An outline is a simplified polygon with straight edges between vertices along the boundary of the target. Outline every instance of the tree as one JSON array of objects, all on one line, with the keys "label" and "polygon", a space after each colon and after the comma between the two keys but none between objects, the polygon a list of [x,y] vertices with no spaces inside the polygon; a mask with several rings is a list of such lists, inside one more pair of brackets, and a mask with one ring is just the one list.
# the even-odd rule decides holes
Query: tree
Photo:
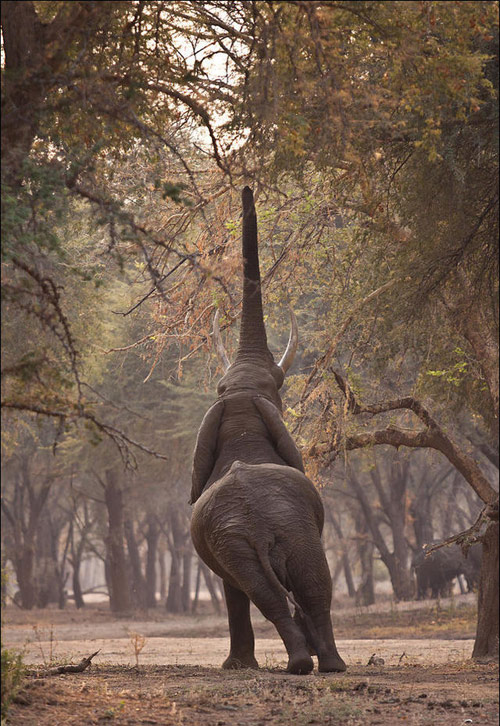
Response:
[{"label": "tree", "polygon": [[[330,367],[335,356],[346,359],[353,373],[377,373],[377,364],[395,355],[389,373],[407,369],[404,351],[410,346],[420,359],[410,386],[427,393],[429,377],[442,384],[433,399],[461,397],[474,412],[481,412],[485,429],[495,430],[498,400],[498,340],[497,193],[493,181],[498,162],[495,134],[498,126],[496,102],[497,4],[442,5],[399,3],[397,16],[389,4],[291,4],[277,4],[266,9],[270,32],[260,34],[244,81],[251,90],[244,107],[248,116],[259,115],[252,140],[260,169],[280,180],[282,187],[293,178],[297,187],[308,178],[308,212],[316,218],[308,223],[308,248],[300,247],[309,264],[316,253],[319,279],[331,284],[327,300],[340,288],[347,315],[338,307],[315,338],[316,349],[324,350],[307,379],[301,403],[319,401],[325,406],[316,424],[335,452],[341,450],[336,428],[341,411],[332,400],[334,381]],[[413,397],[401,398],[371,414],[408,407],[424,419],[426,431],[412,434],[389,427],[379,432],[346,435],[346,450],[375,443],[434,447],[442,451],[482,498],[494,519],[496,492],[466,451],[452,441]],[[350,328],[343,345],[356,344],[350,356],[337,354],[341,336]],[[291,258],[300,243],[293,240],[276,259]],[[491,554],[489,578],[495,580],[495,555]],[[335,230],[334,215],[343,215],[342,228]],[[435,346],[432,334],[438,324],[441,334]],[[290,50],[299,44],[304,50],[299,58]],[[285,95],[284,87],[294,87],[294,94]],[[310,132],[317,129],[322,143]],[[321,230],[316,238],[310,230]]]},{"label": "tree", "polygon": [[[498,618],[495,607],[498,602],[498,536],[498,495],[473,458],[466,453],[447,435],[419,402],[410,398],[364,407],[357,402],[352,392],[340,375],[336,373],[336,378],[350,408],[354,414],[368,413],[374,415],[390,411],[405,409],[412,410],[424,423],[426,428],[419,431],[411,431],[400,429],[391,424],[384,429],[356,434],[346,437],[344,445],[348,451],[373,445],[383,445],[415,447],[429,447],[440,451],[463,476],[483,502],[484,507],[476,523],[476,530],[478,525],[485,524],[485,531],[480,534],[479,541],[483,541],[483,552],[479,590],[479,598],[478,625],[473,656],[480,657],[494,655],[498,646]],[[470,546],[470,541],[466,541],[466,546]]]},{"label": "tree", "polygon": [[[40,544],[39,540],[50,493],[56,479],[60,475],[44,442],[28,429],[23,435],[23,452],[17,452],[5,459],[3,465],[4,483],[1,503],[6,527],[4,543],[6,557],[12,561],[19,589],[21,608],[31,609],[40,603],[40,585],[44,583],[40,566]],[[52,431],[44,432],[49,437]]]},{"label": "tree", "polygon": [[[88,365],[102,337],[101,292],[92,283],[114,279],[120,265],[138,295],[117,310],[123,320],[152,303],[152,315],[133,339],[108,345],[127,357],[131,347],[149,357],[149,373],[177,346],[179,372],[209,346],[211,315],[218,307],[229,348],[241,298],[234,271],[240,262],[234,241],[239,234],[239,208],[232,186],[253,183],[261,224],[263,281],[276,343],[283,339],[274,318],[291,303],[297,310],[306,351],[296,381],[291,383],[289,420],[301,438],[313,473],[332,452],[384,439],[388,444],[437,446],[490,503],[493,480],[471,464],[469,436],[495,456],[498,395],[497,145],[498,3],[366,2],[132,2],[2,3],[4,135],[2,177],[4,276],[2,405],[16,416],[27,410],[59,421],[58,439],[70,423],[95,439],[110,435],[130,466],[141,450],[121,416],[89,395]],[[424,415],[424,431],[412,434],[383,428],[383,435],[353,429],[347,399],[339,398],[333,368],[342,372],[357,400],[398,399]],[[28,353],[15,340],[21,326],[31,344]]]},{"label": "tree", "polygon": [[[164,298],[161,269],[174,257],[176,269],[185,264],[200,270],[199,251],[175,247],[175,241],[194,212],[189,208],[207,204],[193,173],[184,159],[187,134],[184,128],[199,122],[211,132],[210,120],[201,102],[181,90],[190,65],[179,48],[174,9],[161,3],[113,2],[14,3],[2,3],[2,30],[6,60],[2,72],[2,213],[5,341],[10,351],[2,371],[2,406],[9,412],[27,411],[59,421],[60,429],[79,420],[99,434],[107,434],[124,452],[131,444],[98,418],[87,400],[82,360],[87,352],[86,341],[75,334],[79,317],[67,292],[87,280],[103,283],[103,262],[120,266],[125,258],[142,261],[144,276],[153,281],[153,290]],[[148,163],[147,175],[135,189],[115,183],[114,170],[134,154]],[[141,218],[148,195],[163,215],[163,234],[158,236]],[[11,330],[21,324],[33,331],[28,351],[15,345]],[[70,225],[81,234],[75,250]],[[213,133],[213,153],[220,159]]]}]

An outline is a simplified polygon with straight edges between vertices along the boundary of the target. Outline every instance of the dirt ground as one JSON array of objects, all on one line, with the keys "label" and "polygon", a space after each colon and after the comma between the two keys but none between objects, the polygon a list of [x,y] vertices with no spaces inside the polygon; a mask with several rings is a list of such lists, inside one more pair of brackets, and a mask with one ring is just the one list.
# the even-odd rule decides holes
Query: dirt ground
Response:
[{"label": "dirt ground", "polygon": [[[423,725],[498,724],[498,662],[478,664],[470,661],[475,627],[474,595],[438,602],[394,604],[389,601],[369,608],[334,607],[333,619],[338,648],[349,668],[345,674],[294,676],[286,674],[286,652],[272,625],[253,611],[258,670],[224,671],[219,667],[228,650],[226,617],[204,613],[194,616],[170,616],[158,609],[124,618],[114,618],[104,604],[78,611],[73,608],[26,612],[8,607],[3,615],[2,646],[23,652],[25,661],[38,669],[38,677],[30,676],[9,711],[8,723],[21,726],[55,726],[61,724],[157,724],[161,726],[245,726],[327,724],[342,726],[373,724],[419,724]],[[99,649],[91,667],[82,673],[43,677],[44,665],[75,662]],[[367,665],[373,653],[384,659],[384,663]]]}]

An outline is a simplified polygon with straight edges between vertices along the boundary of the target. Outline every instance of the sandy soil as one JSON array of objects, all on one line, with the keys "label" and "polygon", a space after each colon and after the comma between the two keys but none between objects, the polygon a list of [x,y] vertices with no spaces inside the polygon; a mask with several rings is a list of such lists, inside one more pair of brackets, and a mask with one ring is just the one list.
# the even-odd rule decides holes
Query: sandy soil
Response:
[{"label": "sandy soil", "polygon": [[[129,618],[116,619],[103,607],[80,611],[33,611],[29,613],[8,609],[3,622],[3,645],[24,651],[25,661],[39,667],[42,677],[30,678],[9,711],[9,722],[15,726],[55,726],[61,724],[144,724],[200,726],[245,726],[327,724],[342,726],[373,724],[419,724],[451,726],[498,723],[498,663],[478,664],[469,660],[473,645],[474,613],[470,596],[458,602],[378,606],[378,609],[347,609],[335,612],[334,619],[339,651],[349,665],[346,674],[292,676],[285,673],[286,653],[272,626],[255,612],[256,652],[260,670],[224,671],[219,667],[228,652],[226,617],[209,615],[172,617],[159,610]],[[43,663],[77,661],[100,648],[91,668],[82,673],[43,677]],[[366,665],[373,652],[385,660],[378,666]]]}]

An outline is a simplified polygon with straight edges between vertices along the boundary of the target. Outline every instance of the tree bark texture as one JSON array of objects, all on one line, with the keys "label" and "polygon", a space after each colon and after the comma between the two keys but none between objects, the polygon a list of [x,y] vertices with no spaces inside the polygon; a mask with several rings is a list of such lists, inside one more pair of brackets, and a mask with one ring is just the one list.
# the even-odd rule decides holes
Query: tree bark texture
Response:
[{"label": "tree bark texture", "polygon": [[203,574],[207,588],[211,598],[215,611],[218,615],[222,613],[221,602],[217,592],[214,581],[215,575],[213,577],[212,574],[206,565],[200,560],[199,560],[201,571]]},{"label": "tree bark texture", "polygon": [[361,511],[359,511],[355,519],[355,523],[357,539],[356,541],[361,570],[361,579],[355,594],[355,600],[357,605],[368,606],[375,603],[375,595],[373,565],[373,552],[374,548],[373,543],[369,535],[369,530],[366,520]]},{"label": "tree bark texture", "polygon": [[181,585],[182,581],[181,570],[181,558],[178,552],[171,550],[171,561],[170,572],[166,604],[166,611],[175,614],[182,613],[183,609],[182,600],[182,589]]},{"label": "tree bark texture", "polygon": [[22,177],[22,166],[29,153],[40,124],[41,116],[50,91],[62,84],[60,70],[71,61],[70,50],[74,43],[85,38],[85,34],[98,24],[105,25],[109,13],[113,11],[113,2],[83,2],[61,3],[56,16],[49,23],[41,22],[32,1],[2,0],[2,32],[5,56],[5,70],[2,89],[2,170],[10,183],[19,183]]},{"label": "tree bark texture", "polygon": [[191,589],[192,567],[192,552],[190,547],[186,547],[182,557],[183,567],[182,590],[182,608],[184,613],[189,613],[191,609]]},{"label": "tree bark texture", "polygon": [[[190,599],[190,565],[191,555],[188,522],[183,511],[173,505],[169,512],[168,521],[169,525],[168,536],[168,545],[171,557],[171,564],[166,605],[167,612],[177,613],[189,612],[191,606]],[[184,555],[189,551],[189,561]],[[189,579],[189,593],[187,593],[188,583]]]},{"label": "tree bark texture", "polygon": [[339,540],[341,547],[341,559],[347,588],[349,597],[354,598],[356,594],[356,590],[353,579],[352,572],[347,552],[346,542],[342,530],[340,523],[335,517],[330,508],[328,514],[330,520],[333,528]]},{"label": "tree bark texture", "polygon": [[23,609],[31,610],[35,606],[36,596],[34,582],[34,547],[29,544],[25,544],[22,552],[14,561],[14,566],[19,589],[21,605]]},{"label": "tree bark texture", "polygon": [[146,603],[147,607],[152,608],[156,607],[156,564],[158,548],[159,530],[155,515],[149,514],[147,522],[146,543],[147,541],[146,568]]},{"label": "tree bark texture", "polygon": [[29,457],[25,456],[17,474],[18,478],[13,501],[9,502],[2,498],[1,505],[9,526],[13,545],[11,558],[13,563],[19,588],[20,604],[23,609],[32,609],[37,604],[37,589],[35,579],[36,549],[36,539],[41,517],[44,511],[52,483],[50,479],[45,480],[38,489],[34,488],[31,478],[30,463]]},{"label": "tree bark texture", "polygon": [[74,600],[76,608],[79,609],[83,608],[85,606],[85,602],[83,596],[80,580],[80,562],[76,563],[74,561],[73,567],[72,580],[72,584]]},{"label": "tree bark texture", "polygon": [[106,538],[107,560],[110,582],[110,607],[113,612],[128,612],[131,608],[131,602],[124,543],[124,517],[123,494],[118,482],[118,474],[112,470],[106,470],[106,482],[104,491],[108,517],[108,533]]},{"label": "tree bark texture", "polygon": [[489,524],[483,539],[483,548],[478,597],[478,618],[476,636],[472,657],[476,659],[487,658],[497,658],[499,653],[499,521],[493,521]]},{"label": "tree bark texture", "polygon": [[158,547],[158,559],[159,581],[159,592],[160,602],[163,602],[165,600],[167,591],[166,584],[167,579],[166,576],[166,571],[165,556],[166,552],[164,544],[162,538]]},{"label": "tree bark texture", "polygon": [[142,572],[141,561],[139,550],[137,543],[132,520],[126,519],[124,523],[124,530],[129,558],[131,574],[131,594],[134,607],[141,609],[147,608],[146,599],[146,581]]}]

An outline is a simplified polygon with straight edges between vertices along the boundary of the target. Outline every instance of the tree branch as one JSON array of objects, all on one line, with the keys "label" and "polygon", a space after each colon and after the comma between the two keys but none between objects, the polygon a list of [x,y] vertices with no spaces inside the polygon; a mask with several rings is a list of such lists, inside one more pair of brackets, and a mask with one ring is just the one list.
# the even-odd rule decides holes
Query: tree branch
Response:
[{"label": "tree branch", "polygon": [[[337,383],[348,402],[348,406],[352,413],[357,414],[367,413],[371,415],[396,410],[411,410],[427,427],[421,431],[405,430],[392,426],[379,430],[350,435],[346,437],[345,444],[346,451],[377,445],[390,445],[396,447],[405,446],[415,448],[432,448],[442,453],[463,476],[485,504],[492,504],[498,499],[498,495],[484,475],[475,460],[467,454],[445,433],[420,402],[411,397],[405,397],[382,403],[370,405],[361,405],[357,402],[351,389],[339,373],[334,372]],[[338,456],[339,450],[332,455],[332,461]]]},{"label": "tree branch", "polygon": [[82,659],[78,665],[62,665],[42,670],[29,670],[25,673],[30,676],[42,677],[67,673],[79,673],[85,671],[91,664],[92,659],[101,651],[99,650]]},{"label": "tree branch", "polygon": [[342,337],[350,325],[357,314],[367,303],[376,298],[384,292],[392,287],[399,279],[393,279],[371,292],[356,304],[352,308],[351,312],[344,321],[326,352],[317,360],[306,382],[300,400],[302,403],[305,399],[310,385],[319,370],[324,369],[330,362]]},{"label": "tree branch", "polygon": [[108,424],[99,421],[93,414],[83,411],[78,411],[73,414],[66,412],[61,412],[30,404],[24,404],[20,402],[10,402],[5,400],[1,402],[1,408],[20,410],[63,420],[68,420],[85,419],[93,423],[100,431],[111,439],[118,449],[123,461],[128,468],[136,468],[135,456],[131,458],[131,453],[128,447],[131,446],[157,458],[165,460],[169,460],[167,456],[158,453],[135,441],[130,438],[120,430]]}]

